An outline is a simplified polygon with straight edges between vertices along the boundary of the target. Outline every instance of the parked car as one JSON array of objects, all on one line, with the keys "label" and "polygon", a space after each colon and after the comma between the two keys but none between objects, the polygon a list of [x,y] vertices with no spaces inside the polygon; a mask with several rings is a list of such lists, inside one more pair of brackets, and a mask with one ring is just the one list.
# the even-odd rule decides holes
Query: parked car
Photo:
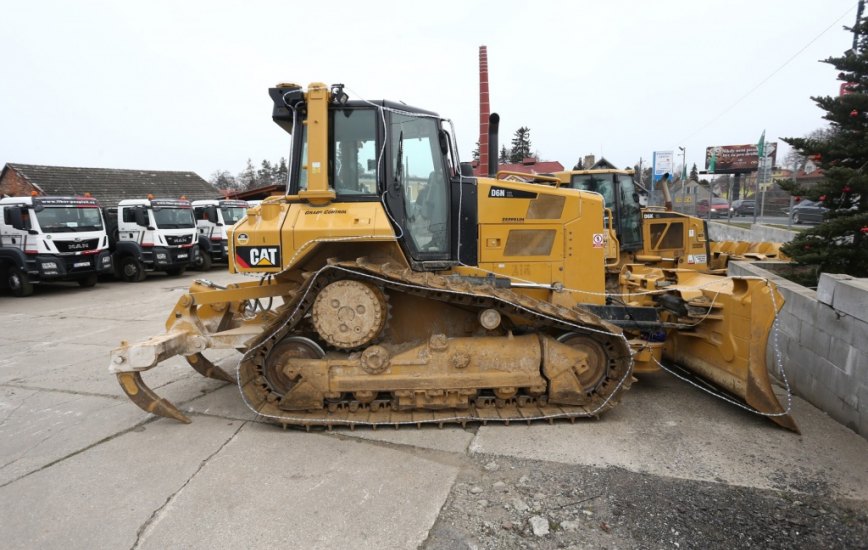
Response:
[{"label": "parked car", "polygon": [[715,218],[724,217],[728,217],[730,213],[730,203],[726,200],[722,198],[712,198],[711,206],[709,208],[709,202],[706,198],[697,202],[697,215],[701,217],[708,215],[710,210],[710,217]]},{"label": "parked car", "polygon": [[743,199],[739,200],[733,201],[732,206],[732,212],[734,216],[744,216],[753,215],[755,211],[755,200],[751,199]]},{"label": "parked car", "polygon": [[[803,200],[795,205],[792,210],[792,221],[797,224],[806,223],[822,223],[828,210],[828,209],[822,206],[818,203],[810,200]],[[789,208],[787,212],[789,215]]]}]

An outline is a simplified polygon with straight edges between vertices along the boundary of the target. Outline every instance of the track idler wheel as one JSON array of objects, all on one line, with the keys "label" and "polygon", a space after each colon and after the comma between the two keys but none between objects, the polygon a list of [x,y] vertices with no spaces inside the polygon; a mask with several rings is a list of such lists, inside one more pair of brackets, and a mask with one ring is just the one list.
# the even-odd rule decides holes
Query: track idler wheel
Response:
[{"label": "track idler wheel", "polygon": [[321,359],[326,355],[321,347],[311,339],[300,336],[289,336],[284,338],[269,351],[264,361],[264,376],[272,392],[282,397],[290,391],[296,382],[285,374],[284,367],[291,359]]},{"label": "track idler wheel", "polygon": [[599,383],[604,379],[607,373],[609,357],[602,344],[590,336],[573,333],[568,333],[558,337],[558,341],[571,347],[587,355],[587,363],[582,365],[577,366],[576,370],[579,381],[586,391],[590,391],[596,388]]}]

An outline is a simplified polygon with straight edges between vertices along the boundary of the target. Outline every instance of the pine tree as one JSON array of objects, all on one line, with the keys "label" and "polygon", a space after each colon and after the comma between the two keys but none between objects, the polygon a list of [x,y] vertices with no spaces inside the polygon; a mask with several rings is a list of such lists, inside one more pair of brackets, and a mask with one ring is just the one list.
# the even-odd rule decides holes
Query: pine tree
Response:
[{"label": "pine tree", "polygon": [[506,164],[510,162],[510,159],[509,152],[505,146],[502,146],[500,151],[499,160],[499,164]]},{"label": "pine tree", "polygon": [[689,181],[693,181],[695,182],[699,181],[698,172],[697,166],[696,163],[693,163],[689,176]]},{"label": "pine tree", "polygon": [[257,181],[255,169],[250,158],[248,158],[245,169],[237,176],[236,180],[240,190],[245,190],[257,187]]},{"label": "pine tree", "polygon": [[271,163],[267,160],[263,160],[261,163],[261,167],[257,173],[257,186],[267,186],[273,184],[273,169]]},{"label": "pine tree", "polygon": [[275,172],[274,183],[280,185],[287,183],[288,171],[287,162],[285,157],[281,157],[278,164],[275,167]]},{"label": "pine tree", "polygon": [[800,264],[814,265],[821,272],[844,273],[864,278],[868,272],[868,17],[862,17],[851,30],[854,34],[856,47],[843,56],[829,58],[823,61],[841,71],[838,77],[847,93],[836,97],[812,97],[813,101],[827,113],[823,117],[831,123],[829,130],[804,138],[784,138],[798,153],[811,158],[824,173],[824,178],[815,188],[801,188],[793,182],[781,185],[790,193],[816,200],[829,209],[826,221],[815,228],[802,232],[782,250]]},{"label": "pine tree", "polygon": [[580,157],[575,165],[574,164],[573,170],[584,170],[583,159],[581,158]]},{"label": "pine tree", "polygon": [[480,160],[480,143],[481,142],[477,141],[471,155],[473,160]]},{"label": "pine tree", "polygon": [[512,146],[509,157],[510,162],[519,163],[525,158],[531,156],[531,152],[530,129],[523,126],[516,130],[512,142]]}]

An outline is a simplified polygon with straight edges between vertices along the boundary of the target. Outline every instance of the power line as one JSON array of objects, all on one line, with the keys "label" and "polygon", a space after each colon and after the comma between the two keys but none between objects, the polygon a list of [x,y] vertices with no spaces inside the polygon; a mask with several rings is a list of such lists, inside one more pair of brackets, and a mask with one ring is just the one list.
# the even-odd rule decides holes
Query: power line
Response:
[{"label": "power line", "polygon": [[716,122],[734,108],[773,77],[827,32],[838,23],[852,11],[855,5],[851,5],[844,13],[790,57],[781,65],[752,88],[740,97],[733,103],[719,114],[717,115],[704,125],[686,137],[682,138],[678,143],[682,143],[692,138]]}]

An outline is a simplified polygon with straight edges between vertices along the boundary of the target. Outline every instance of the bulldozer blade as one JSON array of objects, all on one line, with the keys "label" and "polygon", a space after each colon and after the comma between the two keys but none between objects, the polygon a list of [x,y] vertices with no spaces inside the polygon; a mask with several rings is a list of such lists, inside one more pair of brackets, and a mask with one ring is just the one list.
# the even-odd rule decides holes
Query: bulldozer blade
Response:
[{"label": "bulldozer blade", "polygon": [[177,409],[172,403],[160,397],[144,383],[139,372],[121,372],[116,374],[119,383],[126,395],[138,406],[146,412],[172,419],[188,424],[192,421]]},{"label": "bulldozer blade", "polygon": [[211,362],[200,353],[184,356],[190,366],[203,376],[213,379],[232,383],[236,383],[236,378]]},{"label": "bulldozer blade", "polygon": [[[781,406],[772,389],[764,364],[762,373],[754,373],[756,369],[752,368],[749,378],[747,395],[745,400],[748,405],[756,410],[765,412],[782,413],[786,410]],[[797,433],[801,433],[799,428],[795,421],[790,414],[781,415],[776,413],[768,418],[782,427]]]},{"label": "bulldozer blade", "polygon": [[[784,428],[801,433],[788,408],[782,406],[774,392],[766,361],[766,348],[776,315],[784,300],[774,286],[759,280],[738,278],[729,280],[732,288],[724,288],[718,285],[707,286],[703,292],[711,296],[720,307],[700,316],[704,320],[692,329],[674,332],[667,343],[664,356],[717,386],[754,410]],[[708,276],[688,275],[695,283],[707,280]]]}]

